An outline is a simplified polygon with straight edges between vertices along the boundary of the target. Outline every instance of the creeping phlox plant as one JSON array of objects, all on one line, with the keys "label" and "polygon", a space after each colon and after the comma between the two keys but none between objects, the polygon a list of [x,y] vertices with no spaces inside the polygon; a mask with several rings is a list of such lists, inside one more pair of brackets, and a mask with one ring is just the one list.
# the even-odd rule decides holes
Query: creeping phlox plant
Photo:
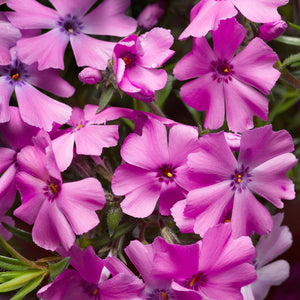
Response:
[{"label": "creeping phlox plant", "polygon": [[[300,38],[282,35],[286,29],[300,30],[288,12],[294,5],[286,0],[211,0],[189,1],[71,0],[0,0],[0,245],[0,292],[11,299],[78,300],[202,300],[260,300],[266,297],[271,286],[279,285],[289,277],[289,262],[277,258],[292,245],[292,235],[287,226],[282,225],[284,202],[295,198],[295,178],[298,171],[292,136],[284,128],[295,129],[299,123],[299,116],[294,109],[300,96],[300,82],[297,78]],[[280,49],[290,42],[295,46],[295,53],[290,56]],[[289,122],[283,122],[287,110]]]}]

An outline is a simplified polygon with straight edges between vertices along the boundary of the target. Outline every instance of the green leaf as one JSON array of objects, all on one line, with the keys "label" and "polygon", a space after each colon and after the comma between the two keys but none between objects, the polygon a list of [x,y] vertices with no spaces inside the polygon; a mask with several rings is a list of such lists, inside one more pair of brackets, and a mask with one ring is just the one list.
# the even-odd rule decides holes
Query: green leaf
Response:
[{"label": "green leaf", "polygon": [[274,40],[285,44],[291,45],[298,46],[300,47],[300,38],[296,37],[286,36],[281,36],[277,38]]},{"label": "green leaf", "polygon": [[282,69],[287,66],[295,63],[299,63],[300,61],[300,53],[299,53],[292,55],[285,59],[282,63],[280,67],[280,69]]},{"label": "green leaf", "polygon": [[300,31],[300,26],[292,23],[290,22],[288,22],[288,25]]},{"label": "green leaf", "polygon": [[115,206],[111,205],[108,209],[107,214],[107,225],[110,237],[112,236],[115,231],[116,228],[119,224],[122,218],[122,211],[120,207],[121,206]]},{"label": "green leaf", "polygon": [[167,82],[164,88],[160,90],[156,91],[155,96],[156,103],[159,108],[162,109],[162,108],[170,93],[172,90],[174,80],[175,82],[175,77],[169,74],[168,75]]},{"label": "green leaf", "polygon": [[26,295],[35,289],[42,281],[44,277],[44,275],[41,275],[35,278],[30,281],[19,290],[10,300],[19,300],[23,299]]},{"label": "green leaf", "polygon": [[96,113],[97,113],[103,110],[107,105],[111,99],[113,95],[114,91],[114,87],[112,86],[107,87],[109,88],[104,88],[101,94],[100,100],[99,101],[98,108]]},{"label": "green leaf", "polygon": [[14,235],[30,243],[34,243],[32,239],[32,235],[31,233],[18,228],[12,226],[3,222],[3,226]]},{"label": "green leaf", "polygon": [[56,277],[68,267],[70,259],[70,257],[67,257],[61,260],[57,263],[53,264],[49,264],[49,271],[51,279]]},{"label": "green leaf", "polygon": [[[13,278],[0,284],[0,293],[2,293],[12,291],[20,288],[26,284],[29,281],[45,273],[45,271],[43,270],[26,270],[28,271],[24,271],[4,272],[8,274],[6,274],[7,279],[12,277],[13,275]],[[4,274],[2,272],[1,276],[2,278]]]},{"label": "green leaf", "polygon": [[0,256],[0,268],[2,268],[8,270],[16,271],[25,270],[29,268],[29,266],[21,261],[17,259],[3,256]]}]

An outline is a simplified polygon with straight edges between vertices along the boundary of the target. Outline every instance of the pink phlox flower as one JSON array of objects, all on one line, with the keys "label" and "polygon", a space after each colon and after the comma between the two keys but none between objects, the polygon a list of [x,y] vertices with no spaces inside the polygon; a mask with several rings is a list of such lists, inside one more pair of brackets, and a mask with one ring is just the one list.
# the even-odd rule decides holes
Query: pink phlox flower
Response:
[{"label": "pink phlox flower", "polygon": [[199,37],[205,36],[210,30],[217,30],[221,20],[224,20],[236,16],[240,12],[248,19],[257,23],[264,23],[276,21],[281,18],[281,17],[277,11],[277,7],[287,4],[289,0],[276,0],[278,1],[268,0],[263,1],[259,0],[242,0],[244,1],[236,0],[202,0],[191,9],[191,21],[189,25],[182,33],[179,37],[179,39],[185,39],[190,36]]},{"label": "pink phlox flower", "polygon": [[[70,263],[74,269],[68,269],[63,271],[55,280],[55,281],[43,287],[38,291],[37,296],[45,300],[54,300],[58,299],[71,300],[81,300],[85,299],[98,300],[102,300],[119,299],[123,300],[132,299],[137,300],[142,298],[138,297],[143,288],[143,282],[139,279],[124,266],[129,272],[113,274],[114,273],[109,270],[111,266],[115,272],[118,268],[119,262],[110,260],[110,263],[107,267],[107,260],[98,257],[91,246],[83,251],[75,244],[69,251],[63,251],[58,248],[58,252],[64,256],[70,256]],[[110,279],[111,272],[113,276]]]},{"label": "pink phlox flower", "polygon": [[115,46],[113,54],[114,66],[114,71],[116,75],[116,79],[120,89],[136,99],[148,102],[154,101],[155,91],[163,88],[167,81],[167,72],[162,69],[157,69],[175,53],[174,51],[169,49],[172,45],[174,40],[170,30],[156,27],[150,31],[139,36],[135,35],[131,35],[122,40]]},{"label": "pink phlox flower", "polygon": [[[254,265],[256,269],[258,278],[250,286],[251,291],[255,300],[262,300],[266,297],[271,286],[275,285],[279,285],[289,277],[289,263],[285,260],[279,260],[273,261],[276,257],[280,255],[292,246],[292,235],[287,226],[280,226],[282,222],[284,215],[283,213],[278,213],[272,217],[273,221],[273,227],[271,232],[267,235],[261,236],[256,247],[256,257],[254,261]],[[248,297],[244,297],[245,300],[250,300]]]},{"label": "pink phlox flower", "polygon": [[21,196],[22,204],[14,210],[14,215],[29,224],[34,224],[32,231],[33,241],[39,246],[53,251],[58,248],[61,243],[65,249],[69,249],[74,243],[76,235],[80,235],[87,232],[99,224],[99,220],[96,210],[102,209],[105,203],[105,196],[100,182],[94,178],[87,178],[74,182],[63,183],[61,175],[56,163],[49,135],[44,131],[40,131],[38,135],[34,138],[34,145],[25,147],[18,153],[17,162],[20,169],[16,176],[16,184]]},{"label": "pink phlox flower", "polygon": [[154,263],[153,274],[156,278],[169,279],[173,280],[171,287],[175,292],[176,296],[175,299],[213,299],[217,300],[230,299],[243,300],[240,288],[256,280],[256,273],[254,267],[251,263],[255,255],[255,250],[249,237],[241,237],[234,240],[231,235],[231,224],[221,224],[208,230],[201,241],[194,244],[188,245],[169,244],[160,237],[156,238],[156,247],[154,257]]},{"label": "pink phlox flower", "polygon": [[60,0],[50,0],[55,10],[41,4],[34,0],[25,0],[21,2],[17,0],[10,0],[8,6],[16,12],[7,12],[7,16],[12,23],[17,27],[21,29],[49,29],[51,30],[39,36],[19,40],[17,44],[19,48],[19,53],[20,57],[25,63],[30,64],[38,61],[38,69],[57,68],[64,69],[64,55],[65,49],[69,41],[70,41],[75,57],[78,66],[88,66],[103,70],[106,68],[108,60],[111,58],[113,48],[115,43],[94,38],[88,35],[125,36],[135,31],[136,27],[136,21],[132,18],[125,15],[125,13],[130,4],[130,0],[105,0],[89,13],[87,13],[97,0],[87,0],[83,1],[79,0],[68,1]]},{"label": "pink phlox flower", "polygon": [[151,244],[144,245],[140,242],[136,240],[130,242],[129,246],[125,247],[125,251],[130,260],[138,270],[145,283],[145,288],[143,292],[143,299],[166,299],[170,300],[179,299],[181,298],[176,298],[173,290],[171,287],[172,279],[168,278],[163,278],[160,276],[156,276],[155,272],[156,264],[154,264],[154,259],[156,251],[160,247],[160,243],[158,238]]},{"label": "pink phlox flower", "polygon": [[36,135],[38,131],[38,128],[29,125],[23,122],[20,116],[18,107],[9,107],[10,115],[11,117],[9,122],[5,123],[0,123],[0,139],[2,146],[0,149],[0,171],[2,174],[0,180],[0,189],[1,209],[6,213],[13,203],[15,199],[16,193],[15,177],[18,169],[18,166],[16,162],[17,153],[24,147],[32,144],[32,137]]},{"label": "pink phlox flower", "polygon": [[185,200],[177,202],[171,210],[177,225],[184,232],[195,232],[203,235],[208,229],[216,224],[231,221],[233,236],[251,235],[254,231],[261,235],[270,233],[273,223],[270,213],[254,196],[253,192],[266,199],[278,208],[283,208],[282,199],[294,199],[295,195],[294,186],[291,180],[285,176],[287,171],[295,165],[297,160],[291,152],[294,148],[291,136],[284,130],[273,132],[271,125],[257,128],[242,133],[239,156],[237,161],[233,154],[222,132],[215,134],[208,134],[200,139],[200,151],[188,155],[188,165],[193,172],[193,176],[200,182],[205,182],[204,186],[190,191]]},{"label": "pink phlox flower", "polygon": [[259,91],[267,95],[280,76],[280,72],[273,67],[274,63],[278,61],[278,56],[264,41],[259,38],[255,38],[240,52],[235,57],[234,55],[245,36],[245,29],[233,18],[221,22],[218,30],[212,32],[212,36],[214,44],[214,50],[212,50],[205,38],[195,38],[192,51],[183,57],[177,64],[174,69],[174,74],[177,79],[184,80],[196,78],[182,86],[180,92],[183,101],[198,111],[206,110],[206,116],[204,124],[205,128],[216,129],[222,126],[224,122],[225,106],[228,126],[231,131],[240,132],[253,127],[253,116],[255,115],[264,120],[267,120],[268,114],[268,101]]},{"label": "pink phlox flower", "polygon": [[186,191],[178,182],[178,178],[183,177],[187,171],[187,167],[186,163],[188,154],[196,150],[198,146],[198,133],[196,129],[192,127],[183,125],[176,125],[171,128],[168,136],[165,126],[158,121],[149,119],[145,123],[142,130],[142,134],[133,133],[128,136],[124,142],[121,149],[121,155],[125,163],[119,166],[114,173],[112,181],[112,189],[115,195],[125,195],[125,199],[121,203],[122,210],[127,214],[136,217],[147,217],[152,213],[159,198],[159,210],[162,215],[170,215],[170,209],[176,201],[184,199]]},{"label": "pink phlox flower", "polygon": [[0,94],[2,98],[0,105],[0,123],[9,121],[10,117],[9,108],[9,101],[14,90],[15,92],[21,117],[24,121],[30,125],[45,129],[46,131],[50,131],[54,122],[61,124],[65,123],[70,117],[72,109],[67,105],[47,96],[33,86],[43,89],[61,97],[69,97],[74,93],[75,89],[68,83],[59,76],[59,71],[52,69],[42,71],[38,71],[36,64],[27,65],[19,60],[17,56],[17,52],[16,48],[11,48],[12,64],[0,67]]},{"label": "pink phlox flower", "polygon": [[70,128],[60,130],[59,136],[52,141],[54,152],[59,169],[63,172],[72,163],[74,143],[76,144],[76,153],[80,155],[101,155],[103,147],[109,147],[116,146],[119,138],[118,129],[118,125],[105,125],[106,122],[115,118],[114,113],[110,116],[107,109],[96,114],[98,106],[87,104],[82,111],[80,108],[74,107],[73,110],[72,115],[67,124],[71,126]]}]

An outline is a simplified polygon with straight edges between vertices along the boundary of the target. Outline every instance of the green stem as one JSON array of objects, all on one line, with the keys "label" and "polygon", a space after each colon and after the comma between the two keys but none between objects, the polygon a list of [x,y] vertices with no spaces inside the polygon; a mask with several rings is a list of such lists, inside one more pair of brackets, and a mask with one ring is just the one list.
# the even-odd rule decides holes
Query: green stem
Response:
[{"label": "green stem", "polygon": [[145,102],[145,103],[152,112],[157,115],[161,117],[166,118],[165,114],[161,111],[159,107],[153,102]]},{"label": "green stem", "polygon": [[13,248],[5,241],[1,235],[0,236],[0,244],[10,255],[19,260],[22,261],[31,267],[35,268],[39,268],[40,269],[41,267],[33,262],[29,260],[24,257]]}]

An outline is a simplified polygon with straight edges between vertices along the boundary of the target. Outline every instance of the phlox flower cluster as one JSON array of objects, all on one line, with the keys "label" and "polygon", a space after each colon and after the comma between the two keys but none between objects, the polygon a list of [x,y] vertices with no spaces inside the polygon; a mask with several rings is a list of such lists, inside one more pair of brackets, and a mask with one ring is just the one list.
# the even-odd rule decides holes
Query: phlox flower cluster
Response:
[{"label": "phlox flower cluster", "polygon": [[[254,128],[254,115],[267,122],[269,111],[268,95],[281,74],[274,66],[279,57],[266,42],[281,35],[287,26],[276,10],[280,6],[286,4],[287,0],[271,1],[201,0],[192,8],[190,24],[178,36],[179,41],[193,36],[192,50],[179,58],[175,54],[174,31],[157,26],[169,4],[162,0],[146,6],[135,20],[132,16],[131,0],[22,0],[0,1],[6,10],[0,16],[0,223],[1,246],[16,232],[21,235],[18,224],[29,228],[34,245],[53,252],[53,257],[41,259],[31,264],[47,271],[45,277],[36,285],[38,298],[46,300],[128,300],[224,300],[263,300],[272,285],[280,285],[289,276],[289,263],[284,260],[272,261],[292,245],[292,237],[288,228],[282,224],[284,213],[270,213],[284,207],[284,201],[295,199],[295,187],[287,172],[297,164],[292,137],[286,130],[274,130],[271,124]],[[181,86],[175,93],[194,113],[206,111],[203,127],[184,124],[166,117],[160,110],[171,91],[176,78]],[[251,37],[237,16],[238,12],[251,23],[261,23],[256,35]],[[69,259],[69,263],[63,266],[52,262]],[[70,72],[73,76],[72,85],[66,80]],[[9,266],[3,264],[3,256],[0,260],[0,269]],[[9,276],[19,276],[18,270]],[[208,32],[212,38],[211,44],[207,36]],[[99,105],[93,100],[99,96]],[[22,282],[14,289],[23,287]]]}]

